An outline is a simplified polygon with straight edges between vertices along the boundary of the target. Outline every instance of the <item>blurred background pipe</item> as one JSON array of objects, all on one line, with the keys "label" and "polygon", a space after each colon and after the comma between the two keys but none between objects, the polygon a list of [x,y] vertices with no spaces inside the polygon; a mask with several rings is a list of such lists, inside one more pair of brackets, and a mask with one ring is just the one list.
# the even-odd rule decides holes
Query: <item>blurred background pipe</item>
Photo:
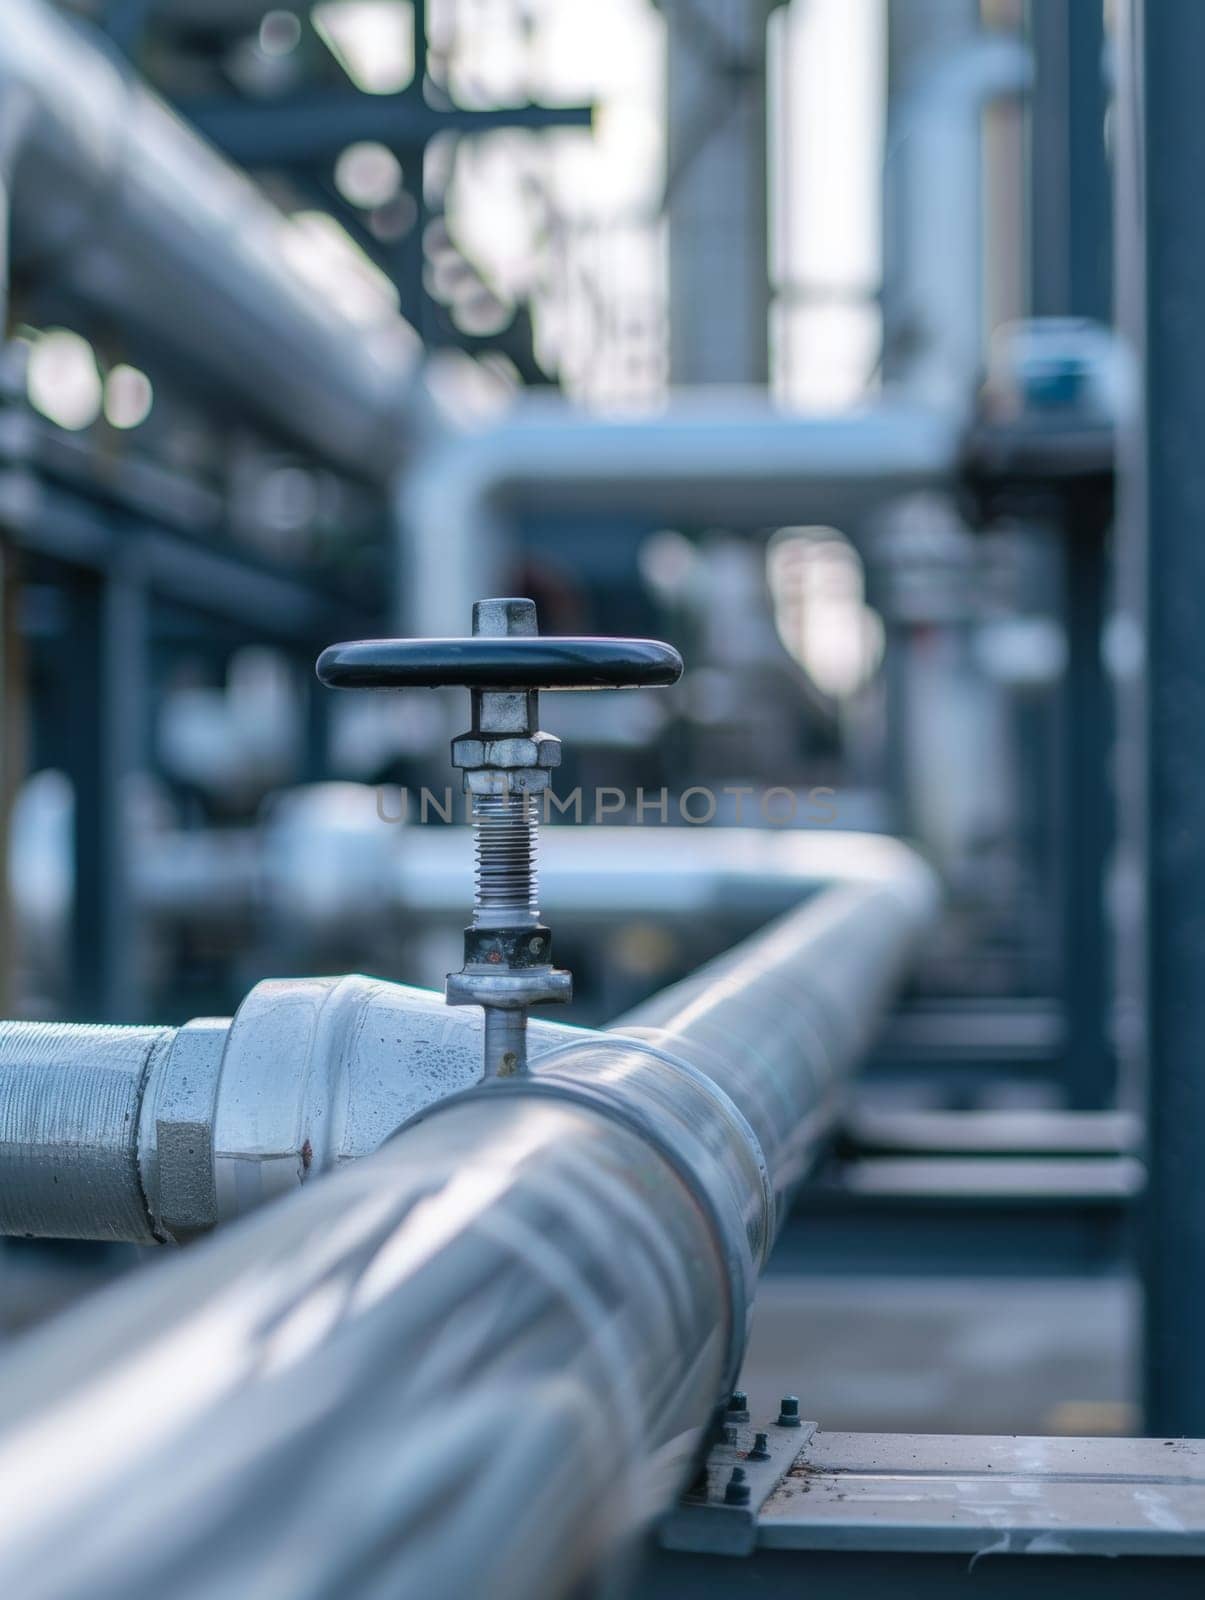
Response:
[{"label": "blurred background pipe", "polygon": [[456,635],[474,598],[502,576],[509,554],[508,521],[524,512],[638,514],[670,527],[694,523],[748,533],[794,523],[805,505],[810,520],[846,527],[893,495],[949,483],[956,464],[960,427],[956,418],[910,406],[886,405],[833,417],[792,415],[774,408],[763,391],[727,386],[721,391],[677,395],[660,413],[625,418],[593,416],[556,400],[524,399],[490,427],[448,432],[416,461],[398,490],[399,551],[397,606],[402,632]]},{"label": "blurred background pipe", "polygon": [[138,81],[126,64],[37,0],[7,0],[0,48],[0,191],[7,190],[12,259],[56,276],[87,304],[114,315],[131,333],[170,353],[188,381],[236,395],[288,438],[356,474],[378,481],[389,478],[399,457],[411,402],[407,392],[419,356],[416,338],[384,301],[379,326],[367,329],[339,313],[298,268],[313,242]]}]

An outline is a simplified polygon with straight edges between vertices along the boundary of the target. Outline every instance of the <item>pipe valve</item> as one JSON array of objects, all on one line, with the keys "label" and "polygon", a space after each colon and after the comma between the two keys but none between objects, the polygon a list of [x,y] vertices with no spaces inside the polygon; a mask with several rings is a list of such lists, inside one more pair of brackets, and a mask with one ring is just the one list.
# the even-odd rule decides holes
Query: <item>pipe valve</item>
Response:
[{"label": "pipe valve", "polygon": [[526,1019],[531,1006],[570,1000],[572,974],[553,965],[550,930],[540,922],[537,892],[538,816],[562,753],[559,739],[539,729],[539,690],[610,689],[671,685],[680,677],[684,663],[669,644],[643,639],[539,636],[535,602],[524,598],[491,598],[473,605],[472,638],[366,640],[333,645],[322,653],[316,666],[319,679],[329,687],[392,689],[461,686],[470,689],[471,727],[452,741],[451,758],[471,796],[476,843],[476,890],[471,925],[465,930],[463,967],[446,978],[446,1003],[481,1005],[485,1017],[484,1076],[508,1076],[526,1070]]}]

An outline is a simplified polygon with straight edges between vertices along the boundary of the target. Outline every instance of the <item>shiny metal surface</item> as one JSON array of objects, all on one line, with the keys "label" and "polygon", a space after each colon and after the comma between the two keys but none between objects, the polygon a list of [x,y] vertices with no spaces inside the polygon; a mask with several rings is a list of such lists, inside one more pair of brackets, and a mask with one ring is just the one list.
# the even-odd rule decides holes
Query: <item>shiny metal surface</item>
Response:
[{"label": "shiny metal surface", "polygon": [[[904,954],[925,928],[935,897],[929,873],[905,851],[895,889],[829,891],[746,944],[703,981],[628,1021],[658,1039],[580,1035],[520,1077],[442,1099],[377,1152],[203,1243],[166,1268],[102,1297],[13,1355],[0,1383],[0,1503],[20,1492],[27,1513],[0,1523],[0,1587],[49,1595],[223,1595],[260,1589],[316,1596],[487,1592],[498,1597],[565,1594],[588,1573],[616,1573],[638,1533],[678,1492],[739,1360],[756,1273],[774,1232],[776,1196],[798,1174],[835,1076],[852,1066]],[[273,1072],[324,1031],[319,991],[294,1019],[266,1014],[241,1069],[249,1092],[258,1068]],[[343,1092],[311,1120],[324,1161],[348,1145]],[[374,1012],[357,1002],[330,1012],[328,1043],[389,1034],[354,1021]],[[290,1167],[285,1116],[260,1144]],[[451,1087],[446,1076],[418,1087],[429,1096]],[[66,1448],[81,1437],[104,1441],[90,1450]],[[254,1127],[254,1096],[240,1097]]]},{"label": "shiny metal surface", "polygon": [[970,1554],[1089,1554],[1114,1557],[1131,1554],[1205,1555],[1205,1445],[1199,1440],[1010,1437],[818,1432],[808,1442],[801,1460],[762,1508],[756,1542],[763,1548],[813,1550],[961,1551]]},{"label": "shiny metal surface", "polygon": [[5,1592],[44,1596],[418,1595],[485,1593],[500,1599],[563,1594],[589,1569],[624,1549],[686,1472],[722,1374],[725,1283],[706,1219],[669,1165],[634,1134],[580,1107],[480,1100],[460,1103],[328,1180],[105,1295],[10,1356],[0,1394],[0,1503],[22,1511],[0,1520],[0,1584]]},{"label": "shiny metal surface", "polygon": [[[0,1182],[0,1232],[128,1240],[142,1243],[187,1238],[297,1188],[312,1175],[371,1152],[405,1119],[476,1080],[484,1026],[476,1007],[451,1011],[437,993],[354,976],[264,982],[248,993],[235,1018],[193,1022],[180,1031],[11,1024],[0,1026],[0,1115],[8,1129]],[[723,907],[773,908],[836,882],[846,888],[808,908],[806,922],[775,925],[614,1025],[674,1061],[702,1069],[743,1112],[784,1188],[805,1168],[837,1105],[841,1071],[865,1040],[856,1019],[842,1020],[843,996],[867,969],[880,975],[864,994],[872,1008],[895,972],[884,954],[901,946],[933,895],[928,872],[905,847],[889,839],[833,834],[821,837],[750,830],[579,830],[549,829],[544,841],[555,868],[547,881],[554,907],[619,914],[651,902],[683,916]],[[463,829],[425,829],[412,860],[439,892],[406,893],[459,914],[468,870]],[[600,1034],[533,1021],[528,1028],[530,1057]],[[730,1061],[727,1043],[737,1031],[756,1039],[756,1052]],[[62,1186],[58,1167],[89,1176],[82,1187]],[[162,1042],[139,1067],[142,1038]],[[350,893],[359,879],[348,872],[339,877]],[[777,1029],[764,1029],[767,1014],[782,1015]]]},{"label": "shiny metal surface", "polygon": [[[179,1029],[0,1023],[0,1234],[127,1241],[142,1244],[182,1242],[293,1190],[315,1175],[376,1150],[392,1131],[427,1104],[475,1082],[483,1043],[479,1014],[449,1011],[438,994],[356,976],[264,982],[250,991],[234,1019],[198,1019]],[[536,1023],[530,1028],[532,1052],[554,1048],[577,1031]]]},{"label": "shiny metal surface", "polygon": [[849,1064],[861,1058],[901,972],[917,930],[925,925],[935,905],[934,881],[919,859],[901,850],[898,876],[886,883],[833,888],[613,1024],[617,1031],[644,1039],[669,1056],[684,1059],[703,1072],[737,1104],[755,1132],[773,1177],[780,1210],[767,1229],[772,1240],[786,1195],[809,1166],[838,1109]]},{"label": "shiny metal surface", "polygon": [[[229,1220],[296,1189],[313,1176],[372,1153],[399,1126],[433,1102],[468,1088],[479,1077],[483,1025],[479,1013],[449,1009],[440,994],[353,975],[347,977],[268,981],[253,988],[236,1014],[221,1066],[213,1133],[214,1167],[220,1218]],[[547,1049],[575,1031],[548,1024],[532,1024],[532,1049]]]}]

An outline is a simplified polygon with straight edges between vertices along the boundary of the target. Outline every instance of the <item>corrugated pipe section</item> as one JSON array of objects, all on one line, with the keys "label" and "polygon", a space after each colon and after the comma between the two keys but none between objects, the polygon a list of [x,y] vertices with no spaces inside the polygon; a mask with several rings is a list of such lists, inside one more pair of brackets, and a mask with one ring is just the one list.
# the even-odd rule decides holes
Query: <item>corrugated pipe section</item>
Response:
[{"label": "corrugated pipe section", "polygon": [[156,1242],[140,1182],[137,1141],[142,1093],[153,1063],[170,1052],[177,1029],[15,1022],[0,1026],[0,1214],[6,1234]]}]

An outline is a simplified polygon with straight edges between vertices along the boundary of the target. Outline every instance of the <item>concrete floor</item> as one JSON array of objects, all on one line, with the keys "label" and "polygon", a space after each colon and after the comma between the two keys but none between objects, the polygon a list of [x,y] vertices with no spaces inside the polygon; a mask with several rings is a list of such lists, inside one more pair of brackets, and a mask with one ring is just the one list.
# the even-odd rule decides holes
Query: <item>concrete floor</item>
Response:
[{"label": "concrete floor", "polygon": [[831,1430],[1040,1434],[1128,1434],[1138,1428],[1136,1359],[1139,1303],[1136,1283],[1126,1278],[1057,1279],[770,1277],[760,1287],[742,1383],[756,1418],[772,1412],[784,1391],[799,1395],[803,1414]]}]

